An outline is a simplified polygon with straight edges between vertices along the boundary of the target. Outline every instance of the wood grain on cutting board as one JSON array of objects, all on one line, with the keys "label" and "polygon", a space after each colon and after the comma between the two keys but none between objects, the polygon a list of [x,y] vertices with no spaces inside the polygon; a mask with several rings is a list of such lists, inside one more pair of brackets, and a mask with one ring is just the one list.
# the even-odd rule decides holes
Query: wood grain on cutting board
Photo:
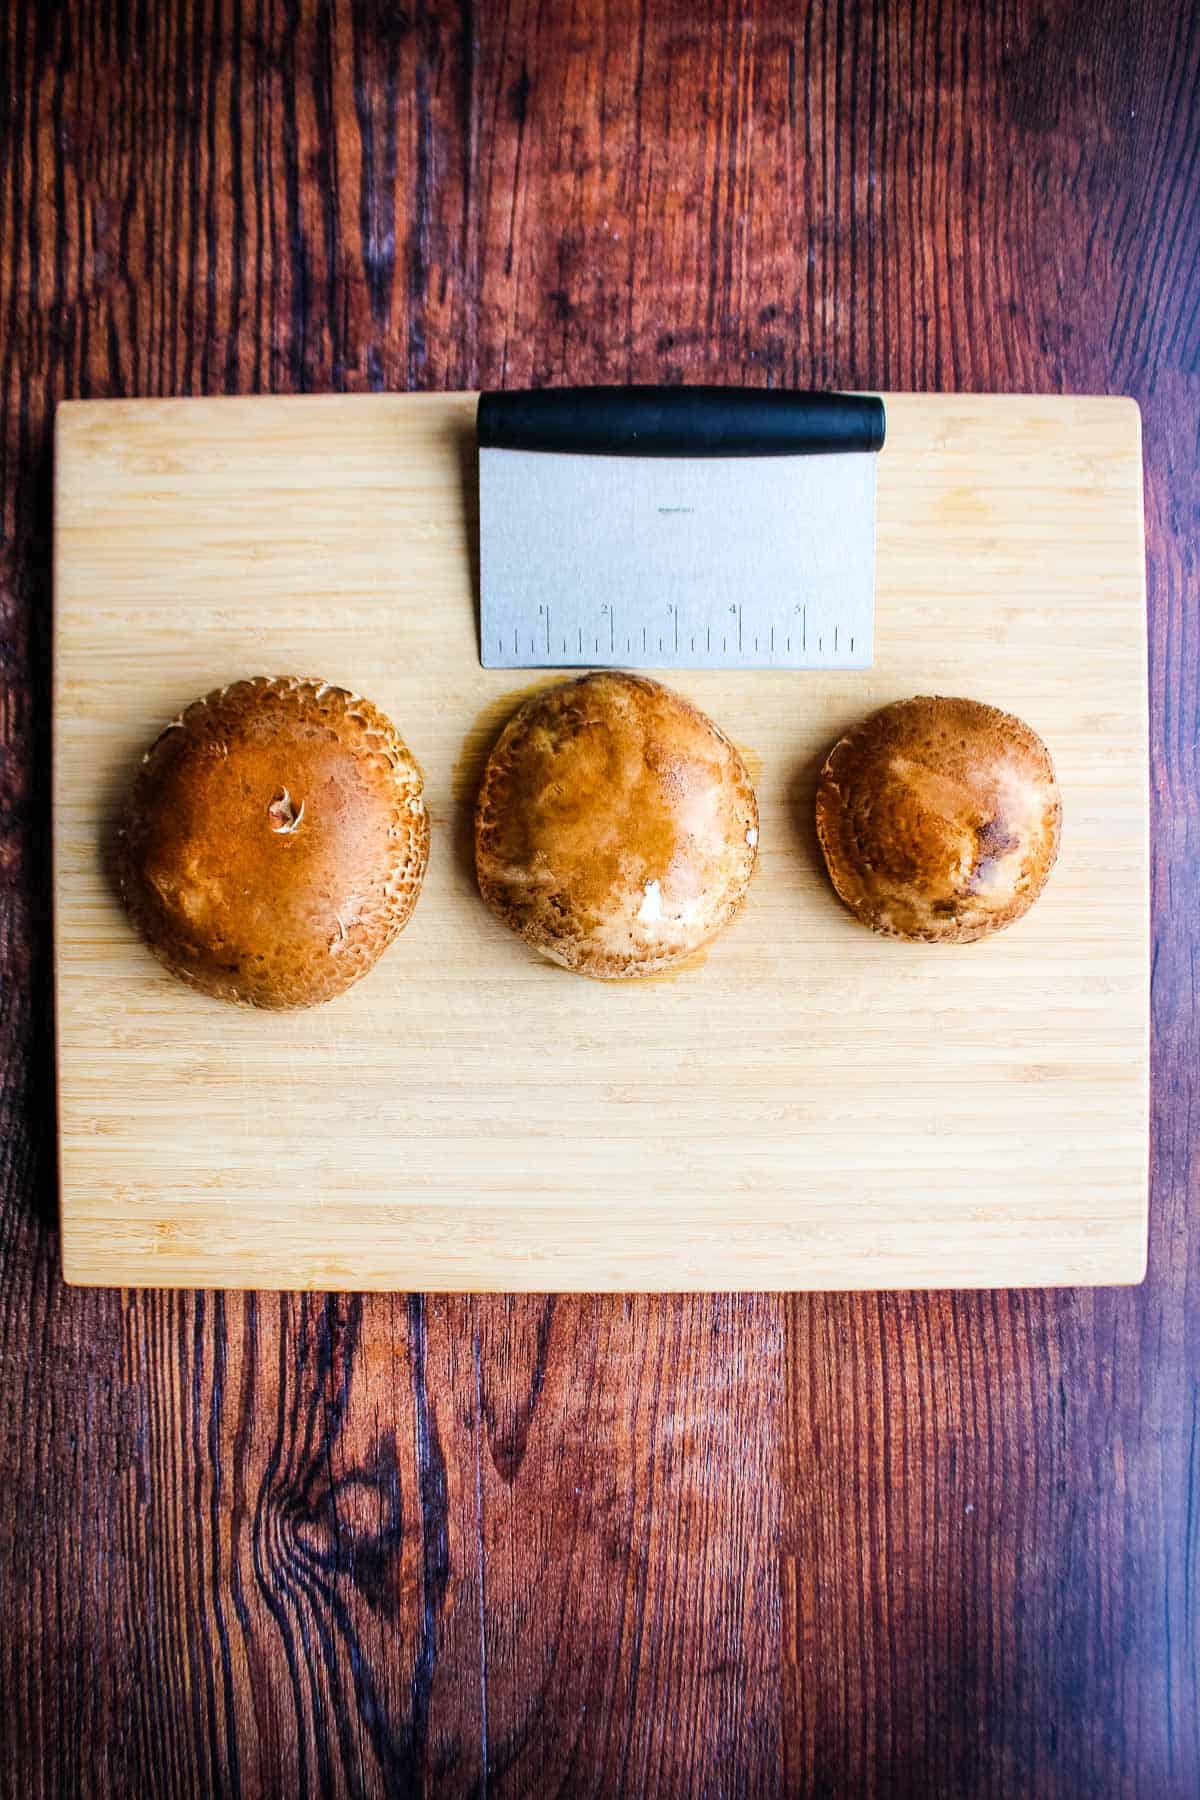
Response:
[{"label": "wood grain on cutting board", "polygon": [[[814,1288],[1128,1282],[1141,1278],[1146,1238],[1148,948],[1145,616],[1139,415],[1126,400],[892,397],[879,475],[876,664],[868,673],[705,672],[671,677],[739,741],[757,775],[762,820],[760,865],[745,913],[695,968],[647,983],[593,984],[544,963],[483,910],[470,869],[470,809],[482,756],[513,703],[555,674],[480,669],[474,599],[473,398],[465,395],[72,403],[56,418],[55,768],[60,1145],[64,1272],[81,1283],[431,1289]],[[330,1006],[291,1016],[240,1011],[190,993],[158,967],[130,933],[104,879],[100,847],[115,798],[158,726],[206,688],[257,672],[302,672],[361,689],[393,716],[424,766],[434,835],[428,882],[411,925],[369,978]],[[910,946],[872,937],[845,914],[823,878],[810,821],[815,770],[829,741],[877,704],[919,691],[969,694],[1019,712],[1044,735],[1057,761],[1065,808],[1062,856],[1045,896],[1021,924],[977,946]]]}]

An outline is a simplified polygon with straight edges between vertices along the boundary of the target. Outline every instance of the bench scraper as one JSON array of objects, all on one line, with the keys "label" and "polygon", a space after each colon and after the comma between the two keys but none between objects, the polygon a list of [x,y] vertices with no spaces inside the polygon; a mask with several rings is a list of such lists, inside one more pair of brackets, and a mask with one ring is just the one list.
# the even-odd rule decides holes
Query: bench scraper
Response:
[{"label": "bench scraper", "polygon": [[478,407],[481,591],[481,660],[485,667],[548,667],[860,669],[873,661],[876,454],[885,440],[884,406],[878,396],[710,387],[596,387],[484,393]]}]

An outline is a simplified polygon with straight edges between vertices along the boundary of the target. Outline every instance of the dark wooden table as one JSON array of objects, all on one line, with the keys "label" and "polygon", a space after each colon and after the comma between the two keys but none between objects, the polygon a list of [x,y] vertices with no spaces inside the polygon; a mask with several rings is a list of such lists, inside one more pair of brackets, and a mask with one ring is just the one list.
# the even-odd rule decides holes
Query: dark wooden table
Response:
[{"label": "dark wooden table", "polygon": [[[1197,557],[1200,378],[1200,14],[1195,5],[949,0],[894,6],[629,4],[285,4],[283,0],[6,0],[0,25],[0,1794],[397,1794],[1194,1796],[1200,1788],[1200,1223],[1193,1219],[1200,1059],[1195,1008],[1200,856]],[[1154,1111],[1150,1277],[1140,1291],[561,1300],[71,1292],[61,1286],[56,1248],[48,850],[51,420],[62,396],[698,379],[867,387],[1132,392],[1144,407],[1151,609],[1154,949]]]}]

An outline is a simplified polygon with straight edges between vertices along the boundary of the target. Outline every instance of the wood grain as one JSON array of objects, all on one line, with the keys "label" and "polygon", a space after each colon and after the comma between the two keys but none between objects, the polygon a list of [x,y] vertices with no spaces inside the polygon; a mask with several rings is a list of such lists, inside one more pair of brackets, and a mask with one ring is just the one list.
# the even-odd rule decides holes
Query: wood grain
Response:
[{"label": "wood grain", "polygon": [[[0,1528],[0,1791],[15,1795],[462,1792],[1191,1796],[1200,1784],[1198,1262],[1195,1218],[1198,640],[1196,612],[1200,12],[1166,4],[691,4],[466,7],[234,0],[142,6],[12,0],[0,20],[0,1433],[7,1481]],[[559,1300],[546,1330],[536,1301],[331,1300],[65,1291],[58,1281],[54,1210],[48,872],[49,490],[51,407],[66,395],[475,386],[531,378],[708,379],[1135,394],[1145,425],[1152,694],[1154,1111],[1150,1275],[1139,1291],[687,1301]],[[621,1532],[607,1536],[595,1501],[612,1475]],[[530,1603],[567,1564],[552,1607]]]},{"label": "wood grain", "polygon": [[[480,668],[472,574],[473,490],[462,476],[476,402],[468,395],[70,403],[57,413],[55,458],[55,893],[62,1253],[66,1279],[84,1284],[367,1289],[641,1291],[1099,1284],[1140,1280],[1145,1266],[1149,985],[1144,558],[1139,414],[1122,398],[888,397],[889,439],[878,465],[875,661],[868,671],[673,670],[669,677],[752,756],[759,805],[759,863],[744,912],[695,969],[643,985],[568,981],[480,906],[469,843],[482,754],[517,698],[564,672]],[[252,671],[307,672],[367,694],[395,720],[423,767],[433,843],[418,910],[393,953],[338,1003],[285,1018],[197,999],[149,958],[130,930],[102,866],[114,805],[147,742],[194,697]],[[815,773],[845,725],[915,691],[979,694],[1032,721],[1052,748],[1067,826],[1051,885],[1028,920],[983,947],[901,946],[862,930],[832,896],[812,836]]]}]

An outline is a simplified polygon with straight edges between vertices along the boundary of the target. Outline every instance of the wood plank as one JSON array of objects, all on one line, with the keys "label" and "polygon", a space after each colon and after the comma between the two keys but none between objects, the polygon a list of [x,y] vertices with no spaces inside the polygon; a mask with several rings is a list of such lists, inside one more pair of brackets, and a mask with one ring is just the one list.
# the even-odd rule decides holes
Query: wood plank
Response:
[{"label": "wood plank", "polygon": [[[775,1672],[779,1658],[778,1489],[749,1474],[770,1464],[782,1398],[776,1303],[770,1297],[631,1298],[616,1307],[603,1298],[512,1297],[480,1306],[483,1550],[487,1599],[484,1648],[487,1673],[489,1771],[505,1793],[671,1794],[730,1791],[768,1794],[779,1792],[782,1773]],[[684,1717],[704,1727],[681,1731]]]},{"label": "wood plank", "polygon": [[[555,676],[480,668],[471,573],[472,396],[96,404],[59,409],[55,478],[57,999],[65,1272],[78,1283],[444,1289],[830,1288],[1140,1280],[1145,1256],[1148,995],[1145,639],[1139,414],[1125,400],[890,397],[890,439],[879,462],[877,651],[871,671],[673,671],[672,680],[748,748],[760,793],[760,863],[745,912],[697,970],[645,986],[570,981],[489,919],[476,894],[468,849],[480,749],[522,692]],[[413,924],[371,976],[334,1004],[296,1016],[244,1013],[188,992],[144,954],[107,887],[100,850],[127,773],[166,719],[221,682],[260,672],[309,673],[368,694],[394,718],[424,767],[433,838],[430,869]],[[983,946],[901,946],[861,930],[832,899],[811,840],[812,782],[825,750],[845,726],[889,698],[926,691],[974,694],[1027,716],[1051,744],[1064,799],[1064,846],[1048,893],[1025,921]]]}]

